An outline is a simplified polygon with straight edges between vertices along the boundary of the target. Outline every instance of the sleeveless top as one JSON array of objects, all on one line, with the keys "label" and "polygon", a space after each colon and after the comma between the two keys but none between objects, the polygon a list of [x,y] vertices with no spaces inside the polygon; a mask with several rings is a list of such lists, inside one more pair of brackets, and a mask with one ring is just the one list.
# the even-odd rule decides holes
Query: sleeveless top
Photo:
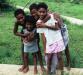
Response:
[{"label": "sleeveless top", "polygon": [[[64,50],[65,48],[63,40],[61,33],[61,30],[52,30],[47,28],[44,33],[44,34],[46,38],[46,53],[56,53]],[[51,17],[45,24],[49,26],[55,26],[57,24],[54,24],[58,22],[55,20],[53,15],[51,14],[50,13]]]}]

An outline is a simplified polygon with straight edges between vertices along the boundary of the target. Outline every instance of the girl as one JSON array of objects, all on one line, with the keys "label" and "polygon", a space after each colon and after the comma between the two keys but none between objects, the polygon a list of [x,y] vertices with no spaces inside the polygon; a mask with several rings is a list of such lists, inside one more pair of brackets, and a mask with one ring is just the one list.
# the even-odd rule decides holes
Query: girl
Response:
[{"label": "girl", "polygon": [[[53,71],[55,75],[55,72],[54,72],[56,69],[56,67],[58,60],[62,60],[61,52],[65,49],[63,39],[61,34],[60,27],[58,26],[60,26],[56,20],[54,19],[53,14],[50,14],[50,16],[51,16],[49,20],[47,20],[47,22],[39,24],[38,22],[37,24],[37,28],[38,26],[37,32],[42,33],[44,33],[46,40],[46,46],[45,55],[47,59],[46,61],[47,63],[47,75],[51,73],[52,71],[51,67],[54,66],[51,64],[55,63],[54,67],[54,71]],[[39,3],[38,8],[38,14],[40,18],[40,20],[43,20],[47,15],[48,17],[48,11],[47,13],[48,9],[47,11],[48,6],[44,3]],[[57,60],[57,54],[59,58]]]},{"label": "girl", "polygon": [[35,22],[34,18],[30,16],[27,16],[26,19],[26,26],[24,27],[26,27],[23,31],[25,35],[26,35],[28,36],[21,38],[23,39],[24,49],[24,68],[23,72],[25,73],[28,72],[29,68],[28,64],[29,62],[28,57],[28,53],[32,53],[33,54],[34,64],[34,74],[37,74],[37,60],[36,53],[38,52],[38,48],[36,36],[36,29],[34,28]]}]

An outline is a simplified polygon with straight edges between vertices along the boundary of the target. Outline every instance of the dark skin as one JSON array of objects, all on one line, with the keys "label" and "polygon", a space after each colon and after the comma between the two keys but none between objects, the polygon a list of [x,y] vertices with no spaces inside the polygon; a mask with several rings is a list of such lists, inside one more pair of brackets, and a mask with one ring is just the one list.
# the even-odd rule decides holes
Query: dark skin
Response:
[{"label": "dark skin", "polygon": [[[22,55],[23,65],[21,68],[19,68],[20,73],[21,72],[24,70],[25,67],[24,64],[25,66],[24,59],[25,61],[24,56],[24,46],[22,40],[23,42],[22,37],[24,37],[28,35],[26,34],[21,33],[23,32],[18,32],[18,29],[20,25],[24,30],[25,26],[25,15],[21,13],[16,16],[16,21],[14,27],[13,33],[17,36],[20,36],[21,37],[22,47],[22,53],[21,51]],[[31,33],[31,35],[32,35],[32,34]]]},{"label": "dark skin", "polygon": [[[40,40],[38,39],[37,43],[38,41],[38,47],[39,49],[37,53],[38,57],[40,63],[41,69],[42,72],[46,70],[45,69],[43,65],[42,55],[41,52],[39,44]],[[34,20],[38,20],[38,18],[39,18],[37,13],[37,9],[34,9],[30,10],[31,15],[36,19]],[[47,16],[43,21],[44,22],[46,22],[50,17],[51,16]]]},{"label": "dark skin", "polygon": [[24,35],[22,33],[18,32],[18,27],[21,26],[24,28],[25,27],[24,23],[25,17],[23,14],[19,14],[16,18],[17,21],[15,22],[14,29],[13,31],[16,36],[19,36],[24,37]]},{"label": "dark skin", "polygon": [[[23,71],[24,73],[28,72],[29,68],[28,63],[29,62],[28,57],[28,53],[24,53],[24,57],[25,69]],[[34,66],[34,74],[37,74],[38,70],[37,72],[37,59],[36,52],[31,54],[33,55]],[[24,42],[32,42],[34,40],[34,36],[35,36],[33,32],[33,35],[28,34],[28,36],[22,38]],[[31,23],[27,22],[26,23],[26,29],[31,32],[33,29],[33,25]]]},{"label": "dark skin", "polygon": [[[23,36],[25,35],[20,32],[18,32],[18,27],[21,26],[23,27],[21,28],[25,28],[25,23],[24,25],[25,17],[23,14],[20,14],[16,16],[16,21],[14,26],[14,30],[13,31],[16,36],[18,36],[25,37]],[[24,61],[24,47],[23,46],[24,46],[22,42],[22,55],[23,64],[25,64]],[[23,71],[24,67],[25,69],[24,65],[20,68],[19,69],[20,72]],[[22,39],[20,40],[22,41]]]},{"label": "dark skin", "polygon": [[[21,32],[18,32],[18,28],[19,26],[22,26],[22,28],[25,28],[25,15],[24,14],[20,14],[16,16],[16,22],[15,21],[14,30],[13,31],[16,36],[21,36],[21,37],[24,37],[28,35],[22,34]],[[39,40],[38,40],[38,47],[39,47],[39,51],[38,51],[38,57],[40,57],[38,58],[41,66],[41,69],[43,71],[45,70],[43,66],[42,55],[40,50],[40,47],[39,47]],[[22,43],[22,60],[23,60],[23,64],[26,64],[24,63],[24,50],[23,49],[24,49],[23,43]],[[34,15],[32,15],[37,20],[38,19],[37,10],[36,10]],[[24,67],[24,65],[21,68],[19,68],[19,71],[22,72],[25,67]],[[22,42],[22,39],[21,39]],[[33,10],[34,11],[34,10]],[[33,12],[34,13],[34,12]]]},{"label": "dark skin", "polygon": [[[47,25],[45,25],[44,23],[41,23],[41,24],[37,24],[37,26],[38,28],[48,28],[48,29],[52,29],[52,30],[59,30],[61,28],[61,25],[59,25],[59,23],[56,23],[56,25],[55,26],[47,26]],[[40,8],[38,9],[38,14],[39,14],[41,20],[43,20],[48,14],[47,14],[47,10],[43,8]],[[47,75],[48,75],[51,69],[50,69],[51,66],[50,63],[52,62],[50,60],[53,59],[51,58],[52,54],[47,54],[48,55],[48,61],[47,61]],[[61,65],[61,70],[63,70],[63,59],[62,59],[62,52],[60,52],[57,54],[58,56],[58,60],[61,61],[61,64],[58,65]],[[44,35],[42,36],[43,37],[43,43],[44,43],[44,45],[46,44],[46,40]],[[44,48],[45,48],[45,45]],[[46,53],[45,54],[46,54]]]},{"label": "dark skin", "polygon": [[[67,62],[68,70],[70,70],[70,60],[71,62],[70,58],[70,54],[68,44],[65,49],[65,53]],[[62,27],[60,26],[64,23],[63,22],[61,18],[58,14],[54,13],[54,17],[58,22],[60,28]],[[61,62],[60,61],[60,63],[61,63]],[[61,68],[61,67],[60,66],[60,68]]]},{"label": "dark skin", "polygon": [[[65,49],[65,51],[67,62],[68,69],[70,69],[70,56],[68,44]],[[58,22],[59,29],[60,27],[61,29],[61,26],[63,23],[62,19],[60,17],[57,13],[53,13],[54,17]],[[44,35],[42,35],[43,39],[43,43],[45,44],[46,41],[44,40],[46,40]],[[54,29],[54,27],[46,27],[45,25],[43,26],[42,24],[42,27],[51,28],[49,29]],[[37,26],[40,27],[41,27],[41,23],[40,25]],[[61,67],[58,68],[62,69],[62,65]],[[44,44],[44,49],[45,49],[45,45]],[[61,60],[60,63],[62,63]],[[52,14],[52,13],[51,12],[51,14]]]}]

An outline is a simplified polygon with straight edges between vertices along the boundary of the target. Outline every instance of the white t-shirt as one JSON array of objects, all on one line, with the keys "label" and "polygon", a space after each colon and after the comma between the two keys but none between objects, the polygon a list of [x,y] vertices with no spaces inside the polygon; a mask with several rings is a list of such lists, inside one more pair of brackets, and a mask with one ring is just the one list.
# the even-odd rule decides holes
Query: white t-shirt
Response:
[{"label": "white t-shirt", "polygon": [[[46,38],[46,53],[56,53],[64,50],[65,48],[63,40],[61,33],[61,30],[54,30],[46,28],[45,30],[44,28],[44,32],[43,32]],[[49,26],[55,26],[57,22],[54,18],[53,14],[49,14],[51,15],[51,17],[45,24]],[[41,30],[42,32],[43,27]]]}]

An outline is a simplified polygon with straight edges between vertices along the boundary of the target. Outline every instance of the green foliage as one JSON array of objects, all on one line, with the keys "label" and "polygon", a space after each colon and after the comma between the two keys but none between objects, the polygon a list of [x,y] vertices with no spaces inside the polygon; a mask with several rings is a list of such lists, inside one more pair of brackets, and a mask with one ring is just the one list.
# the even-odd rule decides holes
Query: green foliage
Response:
[{"label": "green foliage", "polygon": [[0,7],[1,11],[6,10],[6,11],[9,10],[7,11],[14,9],[10,4],[10,0],[0,0]]},{"label": "green foliage", "polygon": [[81,0],[72,0],[70,2],[75,4],[79,4],[83,1]]},{"label": "green foliage", "polygon": [[[12,10],[11,12],[5,12],[3,16],[0,16],[0,63],[16,64],[22,64],[21,55],[21,51],[20,44],[21,46],[20,38],[15,36],[13,33],[14,21],[15,21]],[[71,66],[74,67],[83,67],[83,66],[82,62],[79,61],[83,61],[83,39],[82,41],[83,37],[83,28],[82,26],[78,26],[68,23],[70,22],[65,21],[66,24],[68,25],[69,35],[70,40],[69,45],[71,57]],[[72,4],[70,3],[58,3],[54,2],[54,0],[51,2],[47,0],[44,0],[46,2],[49,6],[49,8],[50,10],[61,14],[64,15],[75,17],[83,19],[83,11],[82,9],[83,5]],[[28,0],[9,0],[15,2],[16,6],[17,5],[25,6],[25,5],[27,1]],[[33,61],[31,53],[30,56],[30,64],[33,64],[32,59]],[[40,43],[42,53],[43,53],[42,40]],[[34,0],[29,2],[30,4],[28,6],[33,2],[38,2],[39,0]],[[66,64],[66,59],[65,62]],[[43,0],[41,0],[42,2]],[[66,2],[66,0],[64,1]]]},{"label": "green foliage", "polygon": [[[68,24],[69,35],[70,41],[69,45],[71,57],[71,66],[74,67],[83,67],[83,66],[79,66],[82,65],[82,62],[79,61],[83,60],[82,57],[83,56],[82,53],[83,53],[82,48],[83,43],[81,42],[83,42],[82,37],[83,39],[82,34],[83,30],[82,29],[83,27],[81,26],[79,26]],[[81,37],[80,38],[80,36],[81,36]]]}]

